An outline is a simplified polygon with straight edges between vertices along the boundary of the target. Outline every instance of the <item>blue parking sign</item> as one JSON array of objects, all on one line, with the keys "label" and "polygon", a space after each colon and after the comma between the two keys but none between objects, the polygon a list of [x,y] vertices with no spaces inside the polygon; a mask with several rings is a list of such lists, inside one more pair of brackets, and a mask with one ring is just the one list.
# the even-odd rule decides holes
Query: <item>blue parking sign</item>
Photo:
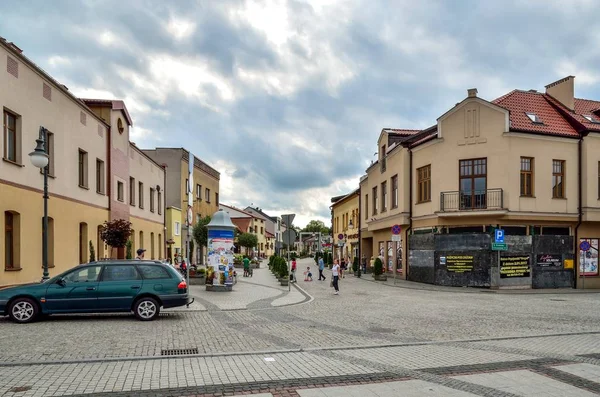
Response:
[{"label": "blue parking sign", "polygon": [[498,229],[496,229],[495,232],[495,243],[504,243],[504,230]]}]

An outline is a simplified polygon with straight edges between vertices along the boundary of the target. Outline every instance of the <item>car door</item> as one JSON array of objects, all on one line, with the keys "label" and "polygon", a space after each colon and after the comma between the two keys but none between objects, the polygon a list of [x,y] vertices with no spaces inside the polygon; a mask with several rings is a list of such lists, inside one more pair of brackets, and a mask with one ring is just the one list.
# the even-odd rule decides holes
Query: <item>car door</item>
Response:
[{"label": "car door", "polygon": [[88,312],[96,310],[97,306],[97,296],[98,280],[102,269],[102,265],[90,265],[76,268],[66,274],[56,282],[48,285],[45,297],[47,309],[53,312]]},{"label": "car door", "polygon": [[105,266],[98,288],[98,301],[99,305],[103,311],[130,311],[136,295],[141,291],[143,283],[141,276],[135,266],[131,264],[110,264]]}]

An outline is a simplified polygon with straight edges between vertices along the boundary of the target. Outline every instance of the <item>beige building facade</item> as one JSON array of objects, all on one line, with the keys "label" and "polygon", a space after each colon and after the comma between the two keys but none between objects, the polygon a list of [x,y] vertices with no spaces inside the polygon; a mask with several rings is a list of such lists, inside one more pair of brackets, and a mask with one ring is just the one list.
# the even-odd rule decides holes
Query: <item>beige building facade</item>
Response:
[{"label": "beige building facade", "polygon": [[[570,76],[547,86],[545,93],[515,90],[493,101],[478,98],[476,89],[468,90],[467,97],[440,117],[434,126],[420,131],[383,129],[378,142],[379,158],[361,179],[361,249],[366,255],[381,256],[391,272],[397,270],[404,278],[430,271],[426,282],[446,282],[448,276],[458,280],[461,276],[444,274],[441,270],[449,268],[446,241],[459,238],[445,235],[493,234],[499,228],[509,241],[506,252],[499,252],[493,247],[489,255],[498,259],[498,264],[491,263],[489,269],[481,269],[480,276],[487,276],[492,286],[544,288],[543,275],[560,287],[573,286],[582,287],[584,272],[586,288],[600,288],[598,269],[598,240],[600,226],[600,102],[574,98],[574,77]],[[391,240],[392,225],[402,226],[401,241],[396,247]],[[407,244],[412,258],[431,253],[430,259],[408,262]],[[478,264],[476,258],[465,273],[476,273]],[[518,266],[509,266],[519,254],[522,261]],[[552,239],[556,239],[545,252],[539,250]],[[579,247],[585,241],[591,248],[583,252]],[[529,252],[526,266],[523,257],[523,252]],[[434,262],[435,268],[430,269],[427,261]],[[511,252],[518,246],[521,252]]]},{"label": "beige building facade", "polygon": [[331,207],[332,215],[332,226],[335,248],[334,246],[335,258],[340,258],[348,259],[352,264],[355,257],[358,257],[359,227],[359,189],[356,190],[346,195],[335,197],[331,199],[332,203]]},{"label": "beige building facade", "polygon": [[[99,230],[105,221],[117,218],[130,220],[149,237],[154,233],[157,246],[164,227],[162,208],[159,215],[159,202],[155,201],[155,214],[148,210],[130,214],[129,208],[121,204],[125,199],[130,169],[128,158],[130,152],[128,129],[132,122],[122,101],[112,101],[101,111],[89,102],[76,97],[63,85],[59,83],[29,60],[16,45],[0,38],[0,105],[3,119],[2,138],[0,142],[0,229],[2,233],[0,240],[0,286],[40,281],[42,274],[43,177],[41,171],[31,164],[28,154],[35,148],[41,126],[48,130],[46,149],[49,155],[48,244],[50,275],[55,275],[78,264],[88,262],[93,246],[95,260],[124,254],[123,250],[111,253],[101,240]],[[141,169],[131,168],[133,172],[164,190],[164,171],[145,156],[140,161]]]}]

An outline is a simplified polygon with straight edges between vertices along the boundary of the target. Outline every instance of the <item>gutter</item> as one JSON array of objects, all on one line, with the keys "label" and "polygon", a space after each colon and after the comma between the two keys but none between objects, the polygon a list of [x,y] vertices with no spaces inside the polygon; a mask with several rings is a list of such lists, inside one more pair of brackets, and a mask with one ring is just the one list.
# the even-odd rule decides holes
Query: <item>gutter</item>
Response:
[{"label": "gutter", "polygon": [[406,270],[405,279],[408,280],[409,267],[408,258],[409,258],[408,253],[409,243],[408,245],[409,237],[409,233],[412,228],[412,221],[413,199],[413,175],[412,171],[413,165],[413,153],[410,147],[408,147],[409,157],[409,226],[406,232],[406,241],[403,250],[406,255]]},{"label": "gutter", "polygon": [[[579,229],[582,223],[583,213],[583,203],[582,190],[583,182],[582,177],[583,161],[582,157],[583,141],[584,137],[588,135],[590,131],[584,130],[586,131],[582,131],[580,137],[578,141],[578,222],[575,229],[574,249],[574,253],[578,253],[579,233]],[[573,272],[574,282],[574,288],[577,289],[579,265]]]},{"label": "gutter", "polygon": [[359,180],[358,199],[358,218],[356,223],[357,223],[356,227],[358,228],[358,251],[359,269],[359,273],[357,274],[360,274],[360,268],[362,265],[362,252],[361,225],[361,216],[362,212],[361,211],[362,207],[361,203],[362,193],[360,181]]}]

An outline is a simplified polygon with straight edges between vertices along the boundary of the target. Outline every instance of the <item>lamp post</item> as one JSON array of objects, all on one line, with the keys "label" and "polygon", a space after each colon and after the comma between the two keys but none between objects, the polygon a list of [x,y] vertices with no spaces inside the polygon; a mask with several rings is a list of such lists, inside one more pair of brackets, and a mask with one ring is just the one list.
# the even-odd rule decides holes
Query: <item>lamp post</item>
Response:
[{"label": "lamp post", "polygon": [[37,145],[33,152],[29,154],[31,163],[38,168],[43,169],[44,183],[43,200],[44,198],[44,211],[42,237],[43,242],[42,253],[42,258],[43,272],[42,283],[49,279],[48,264],[48,182],[48,169],[49,159],[47,151],[45,149],[46,139],[48,130],[42,126],[40,126],[39,133],[39,137],[36,141]]},{"label": "lamp post", "polygon": [[[357,273],[357,277],[360,278],[361,276],[361,267],[360,258],[358,258],[359,260],[358,268]],[[353,230],[353,226],[354,227],[352,219],[349,220],[348,228],[349,230]],[[353,262],[354,264],[354,260],[353,258]],[[360,240],[359,243],[360,245]]]}]

